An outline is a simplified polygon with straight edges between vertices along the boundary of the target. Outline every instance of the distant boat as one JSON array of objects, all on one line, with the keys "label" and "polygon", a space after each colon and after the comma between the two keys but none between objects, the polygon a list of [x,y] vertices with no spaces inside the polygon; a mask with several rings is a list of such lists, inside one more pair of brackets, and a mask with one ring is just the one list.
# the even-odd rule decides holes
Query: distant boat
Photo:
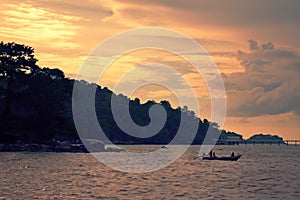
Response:
[{"label": "distant boat", "polygon": [[216,160],[231,161],[236,161],[243,155],[238,155],[236,156],[230,156],[216,157],[202,157],[203,160]]},{"label": "distant boat", "polygon": [[164,146],[160,147],[163,149],[168,149],[168,147]]}]

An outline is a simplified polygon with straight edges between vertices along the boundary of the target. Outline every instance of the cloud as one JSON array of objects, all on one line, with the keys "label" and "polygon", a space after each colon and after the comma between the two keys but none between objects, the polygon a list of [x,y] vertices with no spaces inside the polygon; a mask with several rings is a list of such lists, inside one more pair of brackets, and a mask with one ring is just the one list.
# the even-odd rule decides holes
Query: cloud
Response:
[{"label": "cloud", "polygon": [[71,14],[77,16],[83,17],[87,20],[92,20],[93,17],[104,18],[109,16],[113,14],[109,1],[99,0],[96,1],[92,0],[79,1],[65,0],[41,0],[37,1],[33,0],[29,0],[26,2],[36,7],[46,9],[51,12],[54,12],[65,15],[69,15]]},{"label": "cloud", "polygon": [[274,48],[274,47],[273,43],[269,42],[265,44],[262,44],[262,49],[267,50],[273,50]]},{"label": "cloud", "polygon": [[[206,1],[204,0],[197,1],[191,0],[182,1],[164,0],[154,0],[150,1],[146,0],[130,0],[126,1],[116,0],[114,1],[124,5],[121,12],[128,15],[132,12],[132,16],[147,17],[149,13],[145,11],[152,11],[157,9],[171,11],[177,11],[177,16],[180,15],[181,20],[188,21],[194,21],[196,18],[198,22],[204,20],[208,23],[214,24],[215,26],[226,25],[253,26],[260,25],[269,25],[274,22],[283,24],[288,22],[299,23],[300,15],[299,11],[300,2],[296,0],[290,0],[284,1],[278,0],[274,0],[272,4],[267,1],[260,1],[258,0],[250,1],[230,0],[225,2],[217,0]],[[205,18],[201,19],[203,16],[207,16]],[[142,18],[138,18],[139,21]],[[144,15],[141,14],[144,12]]]},{"label": "cloud", "polygon": [[250,39],[249,41],[248,39],[249,45],[249,49],[252,50],[258,50],[259,48],[258,43],[254,40]]},{"label": "cloud", "polygon": [[204,37],[217,39],[221,38],[224,40],[244,40],[250,37],[269,39],[275,41],[279,44],[287,43],[294,46],[299,46],[300,41],[294,39],[300,34],[300,12],[298,11],[300,6],[300,1],[294,0],[289,0],[285,1],[277,0],[272,1],[272,4],[267,0],[242,1],[238,0],[231,0],[225,1],[213,0],[209,1],[201,0],[197,1],[191,0],[184,1],[162,0],[131,0],[125,1],[117,0],[113,0],[118,6],[114,7],[112,16],[106,19],[111,22],[117,21],[126,26],[132,27],[151,26],[161,26],[176,29],[190,34],[194,37]]},{"label": "cloud", "polygon": [[273,115],[292,112],[295,114],[300,116],[300,103],[299,105],[300,93],[299,89],[300,81],[300,55],[297,51],[285,49],[274,49],[274,45],[269,42],[261,49],[257,49],[248,53],[241,51],[237,52],[237,58],[245,69],[244,72],[235,73],[223,77],[225,82],[229,103],[228,105],[229,109],[228,115],[233,116],[242,116],[249,117],[265,115]]},{"label": "cloud", "polygon": [[18,5],[14,4],[3,4],[8,9],[2,11],[3,19],[2,23],[3,28],[1,28],[0,33],[1,36],[13,38],[17,38],[20,40],[25,40],[29,38],[40,46],[47,46],[51,48],[77,48],[80,46],[75,42],[71,40],[77,35],[77,30],[81,28],[73,23],[74,22],[82,20],[82,18],[71,15],[63,15],[48,11],[46,9],[35,7],[29,4],[23,3]]},{"label": "cloud", "polygon": [[108,24],[103,20],[113,14],[111,1],[101,1],[89,0],[85,1],[57,0],[42,0],[38,1],[32,0],[21,1],[17,0],[3,0],[0,4],[0,39],[6,42],[12,41],[28,45],[35,48],[36,55],[40,60],[38,64],[41,66],[55,67],[59,67],[69,74],[78,70],[82,63],[83,57],[89,54],[92,49],[99,43],[113,34],[118,27],[115,23]]},{"label": "cloud", "polygon": [[[258,42],[254,40],[250,39],[249,41],[248,39],[249,45],[249,49],[252,50],[259,50],[260,48]],[[273,43],[269,42],[267,43],[265,43],[261,45],[261,48],[264,50],[273,50],[274,48],[274,47]]]}]

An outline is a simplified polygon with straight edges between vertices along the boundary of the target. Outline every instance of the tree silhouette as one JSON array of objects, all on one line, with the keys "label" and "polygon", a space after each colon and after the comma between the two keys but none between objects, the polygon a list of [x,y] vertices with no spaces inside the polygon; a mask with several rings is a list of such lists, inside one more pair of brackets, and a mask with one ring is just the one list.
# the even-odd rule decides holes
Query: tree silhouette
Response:
[{"label": "tree silhouette", "polygon": [[[0,112],[4,113],[0,118],[0,143],[12,143],[19,141],[26,143],[51,143],[52,139],[78,140],[78,136],[73,119],[72,107],[73,87],[75,81],[83,89],[90,90],[96,88],[95,99],[95,104],[89,106],[94,106],[99,123],[106,135],[103,139],[105,142],[106,136],[111,141],[118,144],[167,144],[175,137],[180,125],[182,116],[186,119],[192,122],[199,122],[199,126],[193,144],[202,144],[210,125],[213,129],[213,133],[218,133],[219,127],[217,123],[210,122],[206,119],[202,120],[192,111],[186,106],[173,108],[169,102],[164,100],[159,103],[152,100],[143,103],[137,98],[131,101],[128,97],[121,94],[116,94],[107,88],[102,88],[94,83],[65,78],[64,72],[58,69],[42,68],[36,65],[37,60],[34,56],[34,48],[23,45],[14,43],[8,43],[0,42]],[[166,121],[164,127],[154,136],[147,138],[141,138],[132,136],[121,130],[117,124],[112,113],[111,106],[111,98],[113,97],[119,100],[116,102],[128,102],[122,100],[129,100],[129,106],[130,116],[135,123],[140,126],[145,126],[152,122],[148,114],[152,105],[159,104],[164,107],[167,115]],[[183,136],[178,142],[178,144],[193,131],[187,127]],[[92,127],[86,126],[87,132],[93,132]],[[116,105],[120,107],[126,106],[121,103]],[[223,130],[223,135],[228,133]],[[75,92],[73,98],[77,98]]]},{"label": "tree silhouette", "polygon": [[[3,115],[9,115],[11,107],[12,96],[14,92],[19,92],[15,89],[21,84],[20,81],[24,80],[24,76],[31,76],[38,67],[36,64],[37,60],[34,56],[34,48],[20,44],[13,43],[5,43],[1,40],[0,47],[0,77],[2,86],[6,92],[5,99],[6,97],[6,103]],[[20,90],[21,88],[17,88]]]}]

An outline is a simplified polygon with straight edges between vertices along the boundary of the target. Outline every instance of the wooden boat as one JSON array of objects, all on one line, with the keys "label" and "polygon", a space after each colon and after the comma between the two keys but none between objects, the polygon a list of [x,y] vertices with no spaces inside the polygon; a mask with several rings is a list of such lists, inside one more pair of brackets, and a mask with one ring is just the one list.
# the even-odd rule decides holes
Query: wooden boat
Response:
[{"label": "wooden boat", "polygon": [[202,157],[203,160],[216,160],[231,161],[236,161],[243,155],[238,155],[236,156],[230,156],[216,157]]}]

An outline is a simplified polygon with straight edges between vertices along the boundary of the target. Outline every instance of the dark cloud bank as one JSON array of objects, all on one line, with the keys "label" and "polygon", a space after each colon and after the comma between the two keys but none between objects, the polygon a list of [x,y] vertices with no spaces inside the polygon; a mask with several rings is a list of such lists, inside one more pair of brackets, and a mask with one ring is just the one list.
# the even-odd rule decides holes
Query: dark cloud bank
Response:
[{"label": "dark cloud bank", "polygon": [[245,69],[245,72],[239,73],[234,73],[228,76],[224,76],[224,80],[226,87],[228,99],[228,116],[240,116],[249,117],[265,115],[273,115],[292,112],[300,117],[300,106],[299,102],[300,98],[300,92],[299,88],[300,84],[300,54],[297,52],[292,50],[277,48],[274,47],[273,43],[269,42],[259,45],[255,40],[249,40],[249,46],[250,52],[238,51],[237,58]]}]

